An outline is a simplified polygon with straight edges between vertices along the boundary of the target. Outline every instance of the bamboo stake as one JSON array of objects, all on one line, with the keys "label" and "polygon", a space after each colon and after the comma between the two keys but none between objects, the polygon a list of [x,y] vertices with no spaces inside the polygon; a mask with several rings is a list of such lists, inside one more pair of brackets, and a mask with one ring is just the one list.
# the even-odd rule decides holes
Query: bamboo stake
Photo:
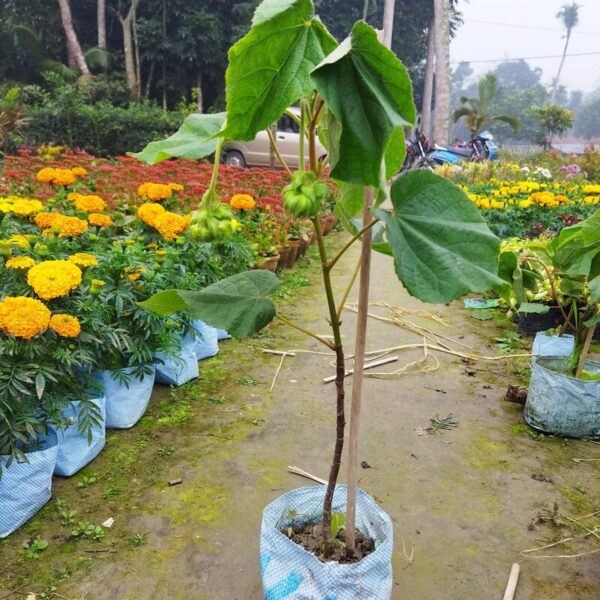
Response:
[{"label": "bamboo stake", "polygon": [[345,530],[346,552],[348,556],[355,556],[355,548],[356,498],[357,493],[359,458],[359,434],[365,352],[366,342],[369,299],[372,230],[369,226],[372,220],[371,210],[374,202],[374,191],[372,187],[366,187],[364,195],[363,226],[364,231],[361,244],[360,271],[355,348],[355,363],[352,388],[348,462],[347,503],[346,526]]},{"label": "bamboo stake", "polygon": [[509,578],[503,598],[503,600],[513,600],[515,593],[519,577],[520,571],[520,565],[517,563],[513,563],[510,573]]},{"label": "bamboo stake", "polygon": [[576,378],[580,378],[582,372],[584,368],[586,358],[588,354],[596,327],[596,325],[594,325],[588,329],[584,343],[583,349],[582,349],[575,376]]},{"label": "bamboo stake", "polygon": [[288,466],[288,471],[292,473],[312,480],[318,483],[325,485],[327,484],[327,481],[323,479],[309,473],[297,467],[293,466]]}]

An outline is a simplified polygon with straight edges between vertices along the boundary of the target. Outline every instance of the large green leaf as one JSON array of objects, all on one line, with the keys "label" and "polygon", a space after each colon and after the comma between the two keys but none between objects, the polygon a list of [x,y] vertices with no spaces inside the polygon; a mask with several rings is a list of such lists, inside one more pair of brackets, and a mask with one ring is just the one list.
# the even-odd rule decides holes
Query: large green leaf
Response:
[{"label": "large green leaf", "polygon": [[584,221],[582,223],[582,233],[584,244],[587,246],[600,243],[600,208]]},{"label": "large green leaf", "polygon": [[354,218],[360,215],[362,218],[362,209],[364,205],[364,187],[340,181],[337,183],[340,194],[336,202],[335,209],[335,213],[345,229],[354,235],[358,232]]},{"label": "large green leaf", "polygon": [[459,297],[470,291],[480,292],[506,283],[496,275],[500,240],[491,233],[477,209],[460,188],[445,179],[425,170],[415,170],[403,174],[392,184],[391,197],[394,208],[392,212],[379,209],[376,214],[386,222],[387,236],[393,252],[397,275],[410,294],[426,302],[446,302]]},{"label": "large green leaf", "polygon": [[[342,127],[337,140],[330,139],[330,146],[337,145],[337,151],[330,149],[332,176],[341,180],[361,185],[381,186],[383,159],[388,155],[388,166],[393,169],[399,162],[404,145],[397,130],[414,122],[416,113],[412,97],[412,85],[405,68],[395,55],[378,41],[375,31],[363,22],[358,22],[347,39],[324,60],[312,73],[315,86],[324,99],[329,110]],[[391,137],[396,144],[402,142],[401,151],[395,148],[386,153]]]},{"label": "large green leaf", "polygon": [[227,105],[227,126],[225,134],[229,139],[252,140],[258,131],[264,129],[281,116],[285,109],[304,96],[313,88],[309,72],[338,45],[315,15],[311,0],[264,0],[256,10],[250,31],[229,50],[229,65],[226,73]]},{"label": "large green leaf", "polygon": [[206,157],[215,152],[217,140],[214,136],[221,130],[225,121],[225,112],[212,114],[192,114],[185,119],[178,131],[166,139],[149,143],[140,153],[131,153],[131,156],[149,164],[155,164],[163,160],[173,157],[191,159],[198,159]]},{"label": "large green leaf", "polygon": [[548,251],[550,252],[553,265],[560,271],[572,277],[588,276],[590,272],[592,261],[596,255],[600,252],[600,244],[588,246],[585,241],[584,234],[584,222],[563,229],[548,245]]},{"label": "large green leaf", "polygon": [[187,308],[193,315],[214,327],[225,329],[234,337],[243,337],[255,333],[272,321],[276,314],[274,305],[268,297],[279,285],[279,281],[273,273],[265,270],[255,270],[238,274],[224,279],[199,291],[179,290],[169,290],[158,293],[140,304],[152,311],[165,316]]}]

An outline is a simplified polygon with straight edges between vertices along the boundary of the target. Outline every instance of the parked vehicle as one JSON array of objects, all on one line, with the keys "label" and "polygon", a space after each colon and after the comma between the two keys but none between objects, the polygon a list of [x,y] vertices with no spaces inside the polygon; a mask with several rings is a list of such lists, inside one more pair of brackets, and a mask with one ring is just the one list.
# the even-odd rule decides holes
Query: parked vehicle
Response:
[{"label": "parked vehicle", "polygon": [[[238,166],[242,167],[259,166],[267,167],[271,165],[271,152],[269,136],[266,131],[262,130],[256,136],[254,140],[248,142],[238,141],[229,142],[224,149],[223,164],[230,166]],[[277,120],[277,128],[275,136],[277,147],[283,159],[291,169],[298,169],[299,144],[300,138],[298,121],[291,116],[288,112],[299,117],[301,112],[298,108],[292,107]],[[317,155],[320,159],[326,157],[327,151],[317,139],[316,145]],[[281,162],[275,157],[275,167],[282,167]]]},{"label": "parked vehicle", "polygon": [[436,164],[430,159],[429,155],[434,149],[430,141],[420,129],[416,129],[413,138],[406,140],[406,156],[400,171],[402,172],[417,168],[430,168]]},{"label": "parked vehicle", "polygon": [[437,147],[429,154],[428,158],[438,165],[447,164],[456,164],[467,161],[478,162],[485,160],[495,160],[497,157],[497,148],[493,141],[493,135],[488,131],[483,131],[468,142],[455,144],[449,148]]}]

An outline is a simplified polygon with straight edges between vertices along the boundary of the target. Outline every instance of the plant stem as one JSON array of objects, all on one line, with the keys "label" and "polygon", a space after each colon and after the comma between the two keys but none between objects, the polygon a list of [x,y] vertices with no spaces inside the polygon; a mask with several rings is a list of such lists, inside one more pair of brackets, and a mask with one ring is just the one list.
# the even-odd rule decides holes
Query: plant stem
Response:
[{"label": "plant stem", "polygon": [[334,348],[332,343],[326,339],[321,337],[307,329],[304,328],[298,325],[279,314],[277,314],[277,319],[278,318],[289,326],[297,330],[302,332],[318,341],[322,344],[333,350]]},{"label": "plant stem", "polygon": [[218,180],[221,155],[223,142],[223,138],[218,138],[214,156],[214,161],[209,186],[203,195],[200,204],[205,206],[205,208],[210,208],[215,202],[216,192],[216,188]]},{"label": "plant stem", "polygon": [[585,365],[585,361],[588,355],[590,347],[596,327],[596,324],[593,324],[587,331],[583,347],[579,356],[575,377],[578,378],[580,377]]},{"label": "plant stem", "polygon": [[[354,235],[334,257],[328,264],[328,269],[331,270],[344,253],[347,251],[354,242],[373,227],[380,219],[374,218],[370,222]],[[372,238],[369,234],[369,240]]]},{"label": "plant stem", "polygon": [[339,473],[344,442],[345,420],[345,392],[344,388],[345,370],[345,359],[341,337],[340,326],[331,282],[330,273],[327,268],[328,260],[319,218],[317,215],[312,221],[316,232],[324,285],[329,310],[330,322],[334,338],[333,348],[336,354],[336,411],[337,415],[336,422],[336,440],[334,450],[323,507],[323,529],[324,551],[325,558],[331,554],[333,544],[330,529],[333,496]]},{"label": "plant stem", "polygon": [[371,214],[374,198],[374,191],[372,187],[367,187],[364,192],[364,199],[363,222],[367,224],[362,240],[360,263],[360,276],[356,332],[354,366],[351,405],[351,416],[350,420],[347,493],[347,504],[345,537],[346,543],[346,553],[348,557],[354,557],[356,552],[355,541],[356,513],[356,504],[358,477],[358,449],[363,380],[369,299],[371,256]]},{"label": "plant stem", "polygon": [[267,128],[266,130],[273,150],[277,158],[290,176],[293,174],[290,169],[280,153],[276,143],[276,141],[270,128]]},{"label": "plant stem", "polygon": [[304,172],[305,166],[305,155],[304,151],[305,141],[305,131],[306,109],[305,100],[301,98],[300,105],[301,110],[300,121],[300,127],[299,150],[299,170]]},{"label": "plant stem", "polygon": [[352,288],[353,287],[361,267],[361,263],[360,258],[356,264],[351,277],[344,293],[338,305],[337,312],[337,316],[339,321],[341,319],[341,315],[348,297]]}]

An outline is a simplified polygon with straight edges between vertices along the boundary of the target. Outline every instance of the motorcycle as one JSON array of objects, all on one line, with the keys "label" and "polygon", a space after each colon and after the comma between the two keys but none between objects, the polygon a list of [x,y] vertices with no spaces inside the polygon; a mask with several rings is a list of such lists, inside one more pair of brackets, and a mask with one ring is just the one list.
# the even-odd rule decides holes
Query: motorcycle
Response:
[{"label": "motorcycle", "polygon": [[498,156],[497,147],[493,141],[493,135],[488,131],[483,131],[468,142],[455,144],[448,148],[436,146],[427,158],[437,165],[450,164],[458,164],[465,161],[480,162],[484,160],[495,160]]},{"label": "motorcycle", "polygon": [[406,141],[406,156],[400,171],[401,172],[407,171],[413,169],[427,167],[431,168],[435,165],[429,160],[428,155],[433,151],[433,147],[427,137],[418,128],[412,139]]}]

